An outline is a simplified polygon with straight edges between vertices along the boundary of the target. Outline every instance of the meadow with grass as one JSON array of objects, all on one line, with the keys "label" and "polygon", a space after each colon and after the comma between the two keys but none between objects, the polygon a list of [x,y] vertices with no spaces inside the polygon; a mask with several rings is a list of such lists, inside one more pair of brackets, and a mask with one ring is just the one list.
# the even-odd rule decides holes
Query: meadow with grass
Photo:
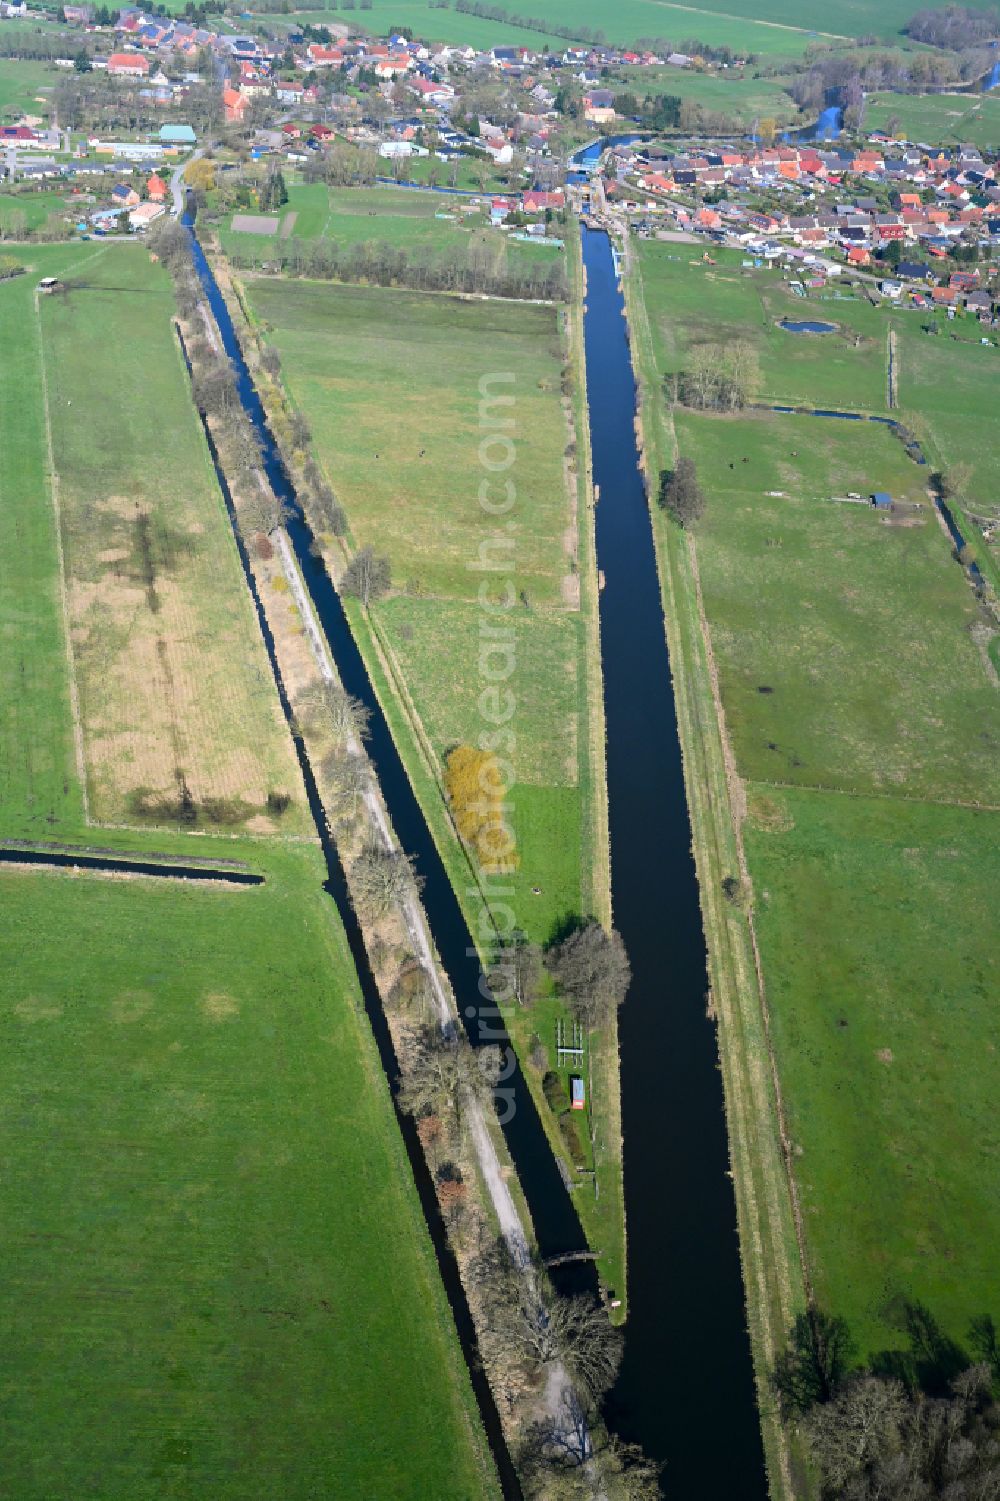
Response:
[{"label": "meadow with grass", "polygon": [[[599,669],[595,647],[596,587],[585,482],[568,465],[574,452],[568,419],[567,315],[562,308],[266,278],[243,282],[243,301],[263,338],[280,354],[283,388],[311,428],[313,453],[346,511],[351,547],[370,544],[390,558],[393,588],[365,614],[349,599],[348,610],[405,764],[473,930],[483,933],[480,910],[483,899],[508,931],[508,908],[530,940],[543,944],[580,917],[607,914],[607,862],[599,839],[603,820]],[[448,810],[445,780],[448,755],[459,745],[492,744],[511,765],[514,782],[504,799],[516,847],[515,868],[489,881],[459,840]],[[609,1285],[624,1289],[624,1262],[616,1059],[598,1040],[600,1147],[585,1158],[601,1175],[600,1201],[586,1178],[576,1192],[580,1211]],[[545,987],[535,1009],[513,1007],[508,1020],[521,1058],[545,1060],[525,1069],[555,1149],[566,1160],[557,1122],[541,1096],[541,1078],[554,1056],[556,1022],[567,1013]],[[479,446],[490,411],[511,422],[512,464],[498,477],[481,459]],[[502,701],[514,706],[497,734],[494,686],[502,668]],[[506,495],[509,480],[515,499],[499,520],[483,508]],[[502,627],[511,643],[493,644],[488,630]],[[334,569],[344,566],[338,548],[327,548]],[[484,393],[510,403],[484,409]]]},{"label": "meadow with grass", "polygon": [[[171,326],[171,283],[139,246],[32,246],[24,275],[0,284],[0,495],[8,542],[0,556],[0,838],[104,853],[235,862],[265,878],[255,889],[5,865],[0,872],[0,1016],[6,1168],[0,1187],[8,1274],[2,1299],[13,1348],[4,1379],[8,1438],[0,1462],[0,1491],[31,1501],[62,1495],[312,1497],[330,1488],[351,1495],[486,1497],[499,1493],[471,1387],[337,911],[323,887],[326,869],[306,819],[301,779]],[[247,779],[281,774],[293,801],[279,818],[173,817],[169,809],[122,824],[115,813],[153,753],[183,756],[192,781],[236,755]],[[39,295],[40,276],[57,276],[64,290]]]},{"label": "meadow with grass", "polygon": [[[47,117],[51,108],[51,94],[59,75],[51,63],[24,59],[0,58],[0,121],[17,120],[24,116]],[[3,35],[8,35],[10,26],[17,23],[5,22]]]},{"label": "meadow with grass", "polygon": [[[996,351],[962,339],[926,335],[919,316],[853,302],[795,298],[773,272],[747,270],[721,254],[718,267],[680,262],[666,246],[643,245],[631,290],[648,457],[667,466],[678,452],[694,459],[707,504],[688,541],[662,514],[656,516],[669,622],[685,658],[683,675],[706,703],[698,739],[681,716],[687,754],[703,755],[714,680],[731,760],[727,791],[705,815],[694,798],[696,841],[738,842],[725,862],[737,868],[742,839],[750,884],[736,891],[753,915],[769,1026],[752,1044],[758,1066],[773,1049],[806,1268],[822,1306],[851,1323],[862,1360],[906,1345],[900,1312],[906,1299],[924,1306],[950,1340],[965,1341],[971,1319],[998,1308],[992,1259],[1000,1205],[989,1170],[998,1067],[989,1041],[998,954],[988,918],[1000,797],[1000,701],[988,649],[996,624],[972,590],[930,500],[930,467],[953,467],[963,497],[984,496],[998,456],[985,411],[996,396]],[[674,403],[675,380],[699,345],[739,336],[757,349],[759,400],[860,409],[861,422],[761,411],[701,412]],[[889,326],[896,331],[900,370],[898,418],[919,433],[930,463],[917,465],[888,427],[867,418],[886,414],[885,351]],[[774,318],[794,311],[838,324],[836,335],[785,335]],[[718,923],[702,886],[715,973],[728,972]],[[732,1037],[721,1029],[729,1109],[734,1112]],[[895,509],[883,514],[865,502],[876,489],[891,493]],[[720,741],[706,763],[725,766]]]},{"label": "meadow with grass", "polygon": [[983,94],[970,92],[921,95],[908,95],[879,92],[867,98],[865,104],[865,125],[868,130],[889,130],[895,136],[930,145],[953,145],[971,143],[983,150],[995,149],[1000,135],[1000,99],[993,93]]},{"label": "meadow with grass", "polygon": [[4,1323],[12,1335],[4,1375],[7,1437],[0,1463],[0,1488],[27,1501],[94,1494],[131,1498],[278,1495],[293,1501],[328,1493],[467,1499],[498,1494],[454,1330],[336,911],[323,892],[320,856],[262,851],[267,883],[254,891],[192,888],[185,883],[6,870],[1,874],[0,1011],[6,1168],[0,1194],[5,1231]]},{"label": "meadow with grass", "polygon": [[[515,272],[532,264],[546,270],[561,263],[560,245],[534,245],[490,225],[486,200],[478,195],[485,189],[503,190],[497,174],[485,164],[464,165],[469,187],[477,189],[474,199],[413,189],[379,186],[368,189],[330,187],[323,183],[293,184],[288,188],[288,203],[277,216],[230,215],[219,231],[221,249],[244,267],[270,267],[289,258],[302,260],[307,271],[318,241],[327,241],[337,249],[374,247],[391,252],[400,251],[413,261],[449,259],[462,264],[479,261],[496,273],[505,267]],[[422,167],[425,179],[430,173],[429,158],[406,164],[406,175]],[[438,181],[448,181],[449,167],[438,163]]]},{"label": "meadow with grass", "polygon": [[99,823],[170,823],[302,833],[308,825],[296,767],[209,455],[194,408],[172,321],[173,301],[168,277],[138,245],[112,246],[57,253],[63,289],[51,295],[37,293],[33,274],[0,288],[9,310],[9,336],[22,344],[40,394],[40,415],[25,451],[48,475],[24,527],[50,533],[56,516],[62,575],[47,583],[60,594],[69,631],[76,696],[75,709],[89,816]]},{"label": "meadow with grass", "polygon": [[502,599],[506,579],[494,581],[484,567],[500,555],[480,550],[497,526],[479,502],[480,480],[490,477],[477,460],[481,379],[496,372],[514,377],[495,388],[514,397],[516,501],[512,545],[499,561],[511,560],[517,599],[509,618],[517,639],[516,747],[512,757],[518,788],[546,790],[519,814],[516,835],[521,861],[515,880],[523,925],[535,938],[546,939],[555,916],[579,908],[584,851],[578,839],[552,840],[552,819],[543,815],[544,801],[578,785],[577,716],[581,666],[574,568],[576,539],[563,464],[568,435],[560,398],[561,348],[558,309],[403,292],[261,279],[247,283],[249,302],[281,357],[285,385],[312,428],[315,452],[348,515],[353,542],[375,546],[390,559],[395,593],[373,613],[399,664],[438,765],[453,746],[478,737],[482,606],[478,594]]},{"label": "meadow with grass", "polygon": [[907,1346],[900,1316],[906,1300],[923,1305],[950,1338],[966,1346],[970,1321],[1000,1308],[1000,1276],[994,1252],[1000,1230],[1000,1206],[994,1166],[998,1149],[995,1005],[998,960],[992,912],[997,870],[996,812],[978,812],[940,802],[841,796],[751,787],[747,843],[777,1051],[817,1299],[849,1321],[862,1357]]}]

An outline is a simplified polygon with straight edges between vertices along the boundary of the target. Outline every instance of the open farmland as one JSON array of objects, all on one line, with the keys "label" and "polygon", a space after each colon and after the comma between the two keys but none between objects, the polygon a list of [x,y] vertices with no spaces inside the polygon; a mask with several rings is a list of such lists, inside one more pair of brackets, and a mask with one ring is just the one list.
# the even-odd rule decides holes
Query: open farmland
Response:
[{"label": "open farmland", "polygon": [[[760,399],[780,403],[884,411],[886,400],[886,319],[862,297],[831,300],[799,297],[775,270],[743,267],[740,252],[712,248],[716,265],[706,264],[699,249],[644,242],[639,246],[650,322],[656,347],[658,367],[667,376],[683,370],[691,350],[698,345],[724,346],[739,339],[753,346],[761,366]],[[782,320],[814,319],[835,324],[836,332],[819,335],[797,335],[779,327]]]},{"label": "open farmland", "polygon": [[[1000,696],[993,689],[969,630],[980,613],[918,480],[920,472],[887,431],[873,424],[851,424],[849,435],[833,420],[770,415],[734,422],[684,413],[676,423],[681,449],[695,458],[712,499],[700,533],[702,583],[720,672],[723,701],[740,768],[752,779],[999,803]],[[835,502],[830,496],[876,489],[923,502],[922,509],[894,522],[879,518],[870,506]]]},{"label": "open farmland", "polygon": [[[312,427],[316,451],[346,509],[355,543],[372,543],[388,554],[398,595],[374,612],[405,668],[406,682],[439,764],[455,743],[477,738],[484,727],[479,709],[480,589],[500,595],[480,566],[480,543],[495,531],[478,500],[481,471],[476,460],[481,378],[496,371],[513,373],[514,383],[497,383],[497,392],[513,391],[516,433],[517,538],[511,557],[519,603],[512,620],[519,642],[520,672],[532,680],[530,693],[520,695],[514,762],[518,787],[544,788],[562,805],[561,789],[578,783],[577,722],[581,651],[573,604],[575,534],[561,458],[568,436],[559,396],[561,353],[556,309],[359,288],[261,281],[249,283],[249,296],[282,359],[286,385]],[[543,939],[560,912],[579,910],[584,852],[577,838],[555,842],[542,794],[517,817],[519,921]]]},{"label": "open farmland", "polygon": [[748,843],[778,1060],[787,1103],[817,1294],[824,1306],[848,1318],[864,1356],[907,1343],[896,1317],[904,1300],[921,1303],[949,1336],[964,1345],[972,1319],[1000,1308],[1000,1272],[995,1255],[1000,1219],[995,1165],[1000,1143],[995,1102],[1000,1084],[996,1031],[996,997],[1000,979],[993,910],[997,879],[997,815],[927,803],[842,798],[792,790],[752,792]]},{"label": "open farmland", "polygon": [[888,129],[891,123],[895,135],[930,145],[972,143],[984,150],[995,149],[1000,138],[1000,100],[995,93],[981,94],[975,92],[916,96],[879,92],[866,99],[865,122],[869,130]]},{"label": "open farmland", "polygon": [[108,246],[97,252],[81,246],[67,266],[65,293],[37,298],[30,277],[4,288],[28,350],[42,351],[35,378],[41,380],[47,431],[40,437],[51,447],[52,494],[36,491],[34,505],[59,508],[65,572],[66,599],[90,817],[100,822],[168,822],[277,830],[268,797],[295,795],[280,827],[294,833],[305,827],[297,770],[240,570],[231,531],[191,399],[171,321],[172,297],[168,280],[136,246]]},{"label": "open farmland", "polygon": [[[50,96],[59,74],[50,63],[18,59],[0,58],[0,121],[19,119],[22,115],[47,117],[50,111]],[[4,22],[4,36],[8,35],[11,26],[18,23]]]},{"label": "open farmland", "polygon": [[661,68],[643,68],[640,74],[630,76],[626,69],[613,84],[614,92],[632,92],[639,97],[668,95],[692,102],[709,111],[716,111],[733,120],[739,121],[750,131],[756,118],[772,117],[780,126],[797,124],[801,113],[780,79],[754,77],[752,69],[744,76],[728,71],[698,72],[666,66]]},{"label": "open farmland", "polygon": [[[494,744],[513,767],[513,783],[504,800],[519,859],[516,870],[485,887],[504,929],[513,921],[535,941],[548,942],[562,923],[607,909],[607,866],[601,851],[602,783],[599,680],[589,634],[594,630],[596,593],[587,516],[579,516],[577,482],[568,485],[564,457],[570,435],[560,391],[564,378],[563,311],[550,307],[273,280],[250,280],[243,288],[253,314],[281,357],[284,386],[311,426],[315,453],[345,507],[354,545],[372,544],[391,559],[394,590],[365,617],[350,601],[349,612],[419,799],[471,924],[482,932],[474,874],[447,816],[443,788],[445,756],[458,744]],[[625,1287],[615,1039],[595,1036],[596,1111],[602,1143],[596,1161],[600,1198],[586,1179],[574,1195],[609,1286]],[[548,997],[531,1013],[513,1007],[509,1022],[522,1060],[553,1044],[563,1004]],[[512,419],[514,463],[499,475],[484,466],[479,440]],[[525,1071],[556,1150],[564,1156],[556,1122],[541,1096],[542,1068]],[[499,669],[513,709],[498,737],[490,695]],[[499,521],[480,504],[480,486],[493,503],[509,480],[515,497],[513,512]],[[506,674],[507,646],[490,648],[489,626],[509,628],[511,671]],[[513,399],[510,405],[486,405],[480,393]]]},{"label": "open farmland", "polygon": [[[512,270],[531,261],[546,269],[561,262],[559,246],[539,246],[515,240],[499,228],[491,227],[481,203],[474,204],[460,197],[403,188],[339,189],[321,183],[293,185],[275,232],[268,234],[252,233],[241,227],[241,215],[236,214],[219,236],[225,254],[240,257],[240,265],[267,263],[287,255],[301,257],[305,269],[323,270],[313,266],[312,257],[323,253],[315,247],[318,240],[328,241],[335,247],[387,246],[418,259],[443,255],[461,262],[475,256],[496,270],[507,264]],[[486,169],[481,173],[464,165],[464,170],[488,188],[493,173]],[[448,181],[448,164],[438,163],[441,182]],[[429,172],[428,159],[412,164]]]},{"label": "open farmland", "polygon": [[335,910],[321,891],[321,861],[301,853],[268,856],[266,885],[253,891],[194,889],[182,883],[6,871],[0,874],[3,1179],[6,1440],[0,1462],[0,1490],[23,1501],[52,1501],[53,1497],[204,1498],[363,1496],[472,1499],[496,1494],[467,1377]]},{"label": "open farmland", "polygon": [[[988,435],[996,351],[923,333],[919,319],[853,302],[791,299],[775,275],[681,265],[662,247],[641,247],[642,306],[633,303],[648,448],[660,468],[677,452],[693,457],[708,503],[692,534],[709,643],[736,770],[749,811],[742,824],[775,1053],[802,1212],[807,1265],[822,1306],[851,1323],[862,1360],[905,1344],[899,1314],[905,1299],[925,1306],[948,1340],[966,1341],[970,1320],[998,1306],[993,1256],[1000,1205],[988,1166],[998,1074],[992,1044],[998,951],[989,915],[1000,788],[1000,695],[988,666],[991,625],[956,561],[926,493],[927,476],[882,423],[760,412],[716,415],[667,406],[662,377],[681,370],[694,344],[742,336],[761,354],[758,399],[885,411],[885,346],[890,321],[897,331],[901,373],[898,418],[919,431],[931,463],[968,464],[970,494],[984,494],[1000,455]],[[685,634],[699,602],[686,539],[658,513],[660,555],[693,681],[703,646]],[[772,318],[784,301],[855,331],[857,344],[782,335]],[[889,515],[845,498],[887,489],[898,503]],[[713,721],[709,681],[702,677],[695,689]],[[773,352],[780,338],[791,341],[788,363]],[[721,946],[714,957],[723,976],[728,960]]]},{"label": "open farmland", "polygon": [[[806,28],[817,27],[829,34],[838,18],[839,0],[822,15],[818,0],[811,0],[814,15],[803,18],[793,13],[788,0],[770,0],[781,16],[758,20],[757,0],[742,0],[741,5],[692,6],[660,0],[588,0],[583,7],[571,0],[533,0],[529,8],[518,8],[518,14],[530,16],[539,25],[528,28],[434,7],[425,0],[401,0],[394,10],[387,0],[372,0],[372,7],[351,19],[373,35],[383,35],[394,25],[412,27],[414,34],[429,40],[487,48],[498,45],[523,45],[540,51],[546,43],[554,50],[566,44],[566,37],[594,36],[600,31],[607,42],[625,44],[644,38],[662,38],[677,43],[694,38],[710,45],[729,45],[734,51],[767,55],[799,55],[816,40],[817,33]],[[344,18],[333,11],[311,8],[288,19],[295,25],[307,20],[315,25],[342,22]],[[842,0],[845,6],[857,11],[861,0]],[[544,30],[547,23],[559,28],[559,34]],[[871,32],[871,18],[864,20],[864,31]]]}]

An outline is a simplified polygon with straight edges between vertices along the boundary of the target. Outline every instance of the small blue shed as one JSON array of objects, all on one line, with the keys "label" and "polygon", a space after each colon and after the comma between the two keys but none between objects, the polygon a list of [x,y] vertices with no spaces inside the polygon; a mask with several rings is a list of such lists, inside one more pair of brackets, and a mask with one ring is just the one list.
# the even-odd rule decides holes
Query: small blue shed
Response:
[{"label": "small blue shed", "polygon": [[872,496],[872,504],[876,510],[883,511],[891,510],[893,505],[892,495],[887,492],[874,492]]}]

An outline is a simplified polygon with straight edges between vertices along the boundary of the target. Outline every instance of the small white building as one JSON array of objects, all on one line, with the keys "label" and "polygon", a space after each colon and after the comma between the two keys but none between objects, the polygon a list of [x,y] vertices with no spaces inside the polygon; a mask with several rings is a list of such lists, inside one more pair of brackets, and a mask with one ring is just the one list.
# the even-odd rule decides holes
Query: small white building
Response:
[{"label": "small white building", "polygon": [[408,141],[386,141],[379,146],[379,157],[386,159],[401,159],[415,157],[426,157],[430,154],[427,148]]}]

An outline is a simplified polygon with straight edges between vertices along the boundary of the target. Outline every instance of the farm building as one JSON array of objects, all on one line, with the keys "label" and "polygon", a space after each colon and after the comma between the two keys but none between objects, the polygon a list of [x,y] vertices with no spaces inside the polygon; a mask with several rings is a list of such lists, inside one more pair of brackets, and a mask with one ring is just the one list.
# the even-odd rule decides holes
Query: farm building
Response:
[{"label": "farm building", "polygon": [[874,492],[871,497],[873,506],[876,510],[883,511],[891,510],[893,506],[892,496],[887,492]]}]

